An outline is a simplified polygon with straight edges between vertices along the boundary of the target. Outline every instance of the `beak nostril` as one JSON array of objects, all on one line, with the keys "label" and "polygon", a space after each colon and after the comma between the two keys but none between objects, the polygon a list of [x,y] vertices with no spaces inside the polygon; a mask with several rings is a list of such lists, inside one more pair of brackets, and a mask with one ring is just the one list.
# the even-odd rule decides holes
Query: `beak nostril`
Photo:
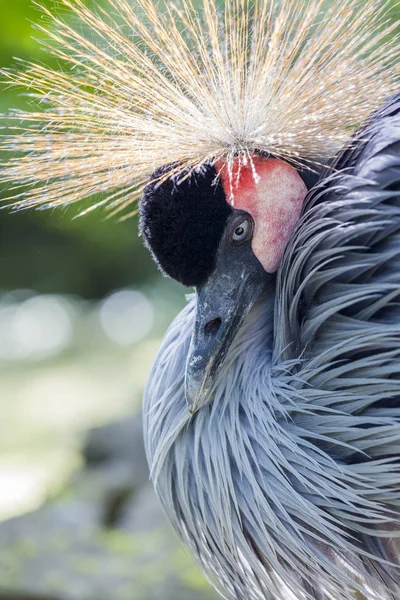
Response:
[{"label": "beak nostril", "polygon": [[222,323],[221,318],[218,317],[210,321],[205,325],[204,330],[205,335],[209,336],[217,334],[220,327]]}]

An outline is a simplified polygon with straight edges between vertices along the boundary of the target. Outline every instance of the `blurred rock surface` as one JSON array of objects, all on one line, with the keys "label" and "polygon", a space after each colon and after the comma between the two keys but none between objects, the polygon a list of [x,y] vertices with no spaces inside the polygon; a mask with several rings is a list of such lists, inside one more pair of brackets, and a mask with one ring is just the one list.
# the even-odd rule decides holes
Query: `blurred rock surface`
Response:
[{"label": "blurred rock surface", "polygon": [[143,445],[140,414],[131,418],[90,431],[83,452],[85,464],[73,477],[70,483],[56,499],[50,500],[37,510],[0,524],[0,600],[214,600],[216,595],[168,526],[149,482]]}]

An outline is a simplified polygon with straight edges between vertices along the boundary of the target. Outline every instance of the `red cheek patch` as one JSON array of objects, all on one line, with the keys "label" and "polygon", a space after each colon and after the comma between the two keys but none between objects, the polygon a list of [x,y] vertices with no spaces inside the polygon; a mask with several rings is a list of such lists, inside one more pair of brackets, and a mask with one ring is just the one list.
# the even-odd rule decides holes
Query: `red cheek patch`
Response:
[{"label": "red cheek patch", "polygon": [[254,156],[251,164],[244,165],[239,163],[239,159],[235,159],[232,169],[228,169],[226,163],[218,162],[215,167],[220,174],[226,197],[233,207],[248,212],[254,220],[255,226],[252,244],[252,250],[266,271],[272,273],[278,269],[286,246],[297,225],[307,190],[306,186],[295,168],[281,160],[265,158]]}]

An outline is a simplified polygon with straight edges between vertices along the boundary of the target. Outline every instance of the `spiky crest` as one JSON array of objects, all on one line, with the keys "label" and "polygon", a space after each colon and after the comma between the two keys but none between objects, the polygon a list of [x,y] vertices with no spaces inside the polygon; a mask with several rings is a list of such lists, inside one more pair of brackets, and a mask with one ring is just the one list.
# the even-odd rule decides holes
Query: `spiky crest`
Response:
[{"label": "spiky crest", "polygon": [[[35,111],[15,111],[5,117],[14,123],[0,144],[11,156],[3,162],[0,173],[2,180],[13,184],[13,206],[17,208],[66,205],[105,192],[106,198],[94,206],[107,203],[112,212],[125,209],[139,197],[153,171],[163,165],[174,165],[164,177],[201,167],[206,162],[226,161],[229,165],[237,155],[245,164],[257,150],[296,163],[312,165],[325,156],[332,156],[349,138],[352,131],[398,87],[398,62],[400,51],[395,25],[386,23],[388,3],[382,0],[334,0],[332,4],[324,0],[227,0],[224,11],[219,11],[216,0],[201,0],[199,9],[193,0],[159,3],[153,0],[106,0],[106,6],[93,11],[80,0],[60,0],[60,5],[72,11],[77,19],[76,27],[43,9],[55,25],[45,31],[50,41],[48,49],[64,66],[63,72],[29,62],[21,72],[3,72],[9,84],[28,88],[39,106]],[[82,33],[85,28],[91,31],[90,37]]]}]

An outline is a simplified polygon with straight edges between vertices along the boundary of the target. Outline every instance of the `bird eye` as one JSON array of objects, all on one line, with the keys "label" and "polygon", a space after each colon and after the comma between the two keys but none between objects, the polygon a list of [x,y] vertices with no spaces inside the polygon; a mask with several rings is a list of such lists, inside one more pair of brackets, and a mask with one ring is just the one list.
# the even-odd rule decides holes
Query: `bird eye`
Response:
[{"label": "bird eye", "polygon": [[248,239],[251,233],[252,229],[249,219],[245,219],[234,228],[232,236],[232,241],[237,244],[242,243]]}]

